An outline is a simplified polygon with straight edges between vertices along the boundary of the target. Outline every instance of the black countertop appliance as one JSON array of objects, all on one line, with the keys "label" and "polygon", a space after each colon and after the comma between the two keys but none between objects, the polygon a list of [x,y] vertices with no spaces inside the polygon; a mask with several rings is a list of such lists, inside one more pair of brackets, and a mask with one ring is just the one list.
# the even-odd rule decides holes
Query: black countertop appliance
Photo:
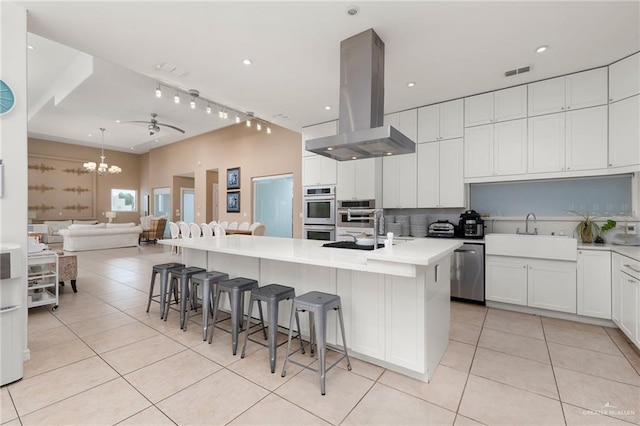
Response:
[{"label": "black countertop appliance", "polygon": [[484,236],[484,227],[485,229],[484,221],[481,217],[476,211],[472,210],[468,210],[460,215],[459,227],[460,237],[465,238],[473,238],[482,239]]}]

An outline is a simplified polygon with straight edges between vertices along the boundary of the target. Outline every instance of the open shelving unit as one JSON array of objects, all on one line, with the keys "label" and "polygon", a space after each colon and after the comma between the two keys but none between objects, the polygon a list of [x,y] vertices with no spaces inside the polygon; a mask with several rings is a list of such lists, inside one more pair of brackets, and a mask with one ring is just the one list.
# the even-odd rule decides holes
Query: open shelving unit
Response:
[{"label": "open shelving unit", "polygon": [[58,255],[54,252],[49,250],[45,250],[37,253],[30,253],[28,257],[28,275],[27,279],[28,291],[28,308],[46,305],[53,305],[52,310],[58,309],[58,300],[59,296],[58,287]]}]

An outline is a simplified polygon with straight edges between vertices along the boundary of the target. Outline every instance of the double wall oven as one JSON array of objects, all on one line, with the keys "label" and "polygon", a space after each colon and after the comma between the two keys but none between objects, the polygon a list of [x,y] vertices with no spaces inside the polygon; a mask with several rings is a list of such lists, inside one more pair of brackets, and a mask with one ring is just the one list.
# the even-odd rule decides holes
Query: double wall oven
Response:
[{"label": "double wall oven", "polygon": [[335,241],[336,217],[336,209],[335,186],[310,186],[304,187],[303,200],[303,216],[304,220],[303,233],[303,238],[318,240]]}]

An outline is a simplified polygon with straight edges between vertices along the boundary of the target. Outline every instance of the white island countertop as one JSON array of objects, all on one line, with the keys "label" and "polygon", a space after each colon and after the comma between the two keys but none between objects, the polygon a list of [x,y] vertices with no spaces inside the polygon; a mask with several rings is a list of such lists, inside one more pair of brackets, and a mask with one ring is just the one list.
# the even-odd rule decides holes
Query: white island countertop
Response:
[{"label": "white island countertop", "polygon": [[411,277],[416,277],[416,266],[428,266],[449,255],[457,248],[461,246],[463,242],[443,239],[419,239],[398,243],[389,248],[383,248],[371,251],[322,247],[324,241],[258,236],[231,235],[220,237],[205,237],[181,239],[172,239],[159,240],[160,244],[171,245],[185,248],[289,262],[351,270],[380,273]]}]

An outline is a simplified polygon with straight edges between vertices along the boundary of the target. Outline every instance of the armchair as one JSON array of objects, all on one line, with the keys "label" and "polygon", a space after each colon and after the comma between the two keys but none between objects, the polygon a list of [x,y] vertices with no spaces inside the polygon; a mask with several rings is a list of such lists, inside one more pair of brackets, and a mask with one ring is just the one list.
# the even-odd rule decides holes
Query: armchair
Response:
[{"label": "armchair", "polygon": [[162,239],[164,234],[165,229],[167,220],[165,217],[155,217],[151,219],[149,229],[144,229],[141,233],[139,238],[139,242],[151,242],[156,243],[158,239]]}]

